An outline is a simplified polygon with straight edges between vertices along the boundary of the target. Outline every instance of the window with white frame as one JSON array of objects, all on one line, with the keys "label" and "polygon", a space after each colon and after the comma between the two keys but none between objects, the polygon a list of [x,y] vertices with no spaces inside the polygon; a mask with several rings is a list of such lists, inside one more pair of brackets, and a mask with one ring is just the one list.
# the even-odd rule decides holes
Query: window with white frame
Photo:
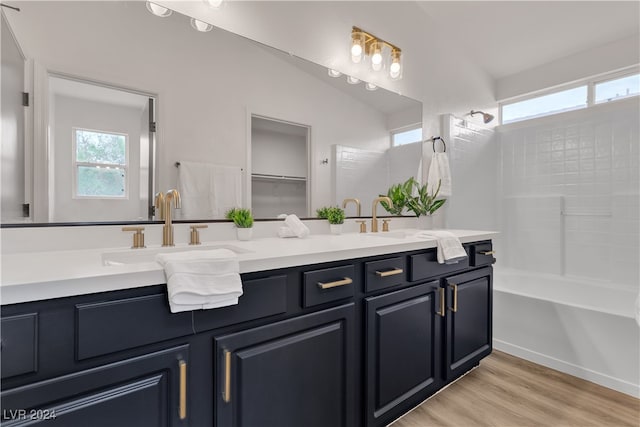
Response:
[{"label": "window with white frame", "polygon": [[560,88],[542,95],[534,95],[518,100],[500,104],[501,123],[506,124],[560,113],[577,109],[588,108],[595,105],[632,97],[640,95],[640,75],[636,66],[633,72],[628,70],[624,73],[611,73],[603,78],[586,80],[578,86]]},{"label": "window with white frame", "polygon": [[79,198],[127,198],[128,145],[128,135],[119,133],[98,131],[79,128],[73,128],[73,139],[74,197]]},{"label": "window with white frame", "polygon": [[410,128],[406,128],[399,130],[391,132],[391,142],[392,147],[418,142],[422,141],[422,125],[418,125]]},{"label": "window with white frame", "polygon": [[596,83],[594,88],[595,94],[595,103],[603,103],[638,95],[640,92],[640,73],[635,74]]}]

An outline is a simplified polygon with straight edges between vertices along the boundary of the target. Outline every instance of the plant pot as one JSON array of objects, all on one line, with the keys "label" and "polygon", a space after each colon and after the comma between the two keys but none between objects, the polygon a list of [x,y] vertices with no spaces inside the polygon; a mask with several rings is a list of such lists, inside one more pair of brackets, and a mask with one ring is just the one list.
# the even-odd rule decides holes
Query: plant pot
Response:
[{"label": "plant pot", "polygon": [[433,229],[433,217],[429,215],[423,215],[421,216],[416,218],[416,228],[421,229]]},{"label": "plant pot", "polygon": [[245,241],[251,240],[252,234],[252,228],[237,228],[237,236],[238,240]]},{"label": "plant pot", "polygon": [[331,234],[338,235],[340,235],[342,232],[342,228],[343,224],[330,224],[330,226]]}]

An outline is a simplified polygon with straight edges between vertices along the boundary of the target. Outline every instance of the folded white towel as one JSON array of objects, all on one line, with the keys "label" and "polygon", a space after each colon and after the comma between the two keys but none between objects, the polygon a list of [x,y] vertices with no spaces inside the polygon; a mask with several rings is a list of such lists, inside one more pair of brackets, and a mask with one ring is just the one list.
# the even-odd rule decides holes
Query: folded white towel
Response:
[{"label": "folded white towel", "polygon": [[432,193],[438,188],[438,182],[440,182],[440,189],[437,197],[449,197],[452,193],[452,188],[451,175],[448,157],[446,153],[442,152],[434,152],[432,157],[427,180],[429,192]]},{"label": "folded white towel", "polygon": [[286,226],[280,226],[278,230],[278,236],[282,238],[288,238],[297,237],[293,230],[290,227]]},{"label": "folded white towel", "polygon": [[156,256],[156,261],[163,266],[166,273],[169,304],[172,313],[201,309],[217,308],[237,304],[239,297],[243,294],[242,283],[239,273],[239,263],[235,253],[227,249],[188,251],[173,253],[161,253]]},{"label": "folded white towel", "polygon": [[423,231],[417,234],[416,237],[423,238],[437,238],[437,261],[441,264],[454,264],[466,258],[467,254],[458,238],[453,233],[442,230],[426,230],[428,231]]},{"label": "folded white towel", "polygon": [[309,236],[310,232],[309,228],[294,214],[290,214],[285,219],[285,225],[289,227],[297,237],[303,238]]}]

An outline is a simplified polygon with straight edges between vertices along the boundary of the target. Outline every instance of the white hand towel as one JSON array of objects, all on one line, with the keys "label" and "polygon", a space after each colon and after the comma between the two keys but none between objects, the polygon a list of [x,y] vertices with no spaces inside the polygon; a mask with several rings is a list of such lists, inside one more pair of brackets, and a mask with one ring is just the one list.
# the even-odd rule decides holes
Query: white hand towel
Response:
[{"label": "white hand towel", "polygon": [[239,297],[243,294],[242,283],[239,273],[239,263],[235,253],[226,249],[187,251],[175,253],[161,253],[156,256],[156,261],[161,264],[164,268],[167,279],[167,285],[170,308],[172,313],[201,309],[217,308],[237,304]]},{"label": "white hand towel", "polygon": [[240,167],[212,165],[211,180],[211,185],[213,196],[210,201],[210,207],[213,213],[213,218],[223,218],[225,213],[230,209],[242,205],[242,170]]},{"label": "white hand towel", "polygon": [[307,237],[310,233],[309,229],[295,214],[291,214],[286,217],[284,222],[295,234],[298,237],[302,238]]},{"label": "white hand towel", "polygon": [[426,230],[428,231],[423,231],[417,234],[416,237],[423,238],[437,238],[437,261],[441,264],[454,264],[466,258],[467,254],[458,238],[453,233],[442,230]]},{"label": "white hand towel", "polygon": [[178,213],[181,219],[208,219],[214,217],[211,206],[214,195],[210,184],[211,180],[212,170],[211,166],[205,163],[201,163],[185,161],[180,161],[178,176],[178,187],[181,197],[181,203],[182,207]]},{"label": "white hand towel", "polygon": [[438,196],[445,198],[451,196],[452,192],[452,188],[451,175],[448,157],[446,153],[434,152],[432,157],[427,180],[429,193],[433,194],[438,187],[438,182],[440,182],[440,188]]}]

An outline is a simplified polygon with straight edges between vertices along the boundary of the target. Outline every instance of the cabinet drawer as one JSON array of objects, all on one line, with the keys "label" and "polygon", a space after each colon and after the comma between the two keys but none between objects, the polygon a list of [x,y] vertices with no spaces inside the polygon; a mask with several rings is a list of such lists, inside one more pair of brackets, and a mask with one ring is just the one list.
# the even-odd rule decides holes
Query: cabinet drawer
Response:
[{"label": "cabinet drawer", "polygon": [[211,310],[199,310],[194,312],[194,323],[197,331],[209,330],[283,313],[287,311],[287,277],[283,275],[249,280],[243,280],[243,294],[239,299],[239,304]]},{"label": "cabinet drawer", "polygon": [[[449,273],[449,272],[458,271],[469,267],[469,259],[468,257],[454,264],[439,264],[437,260],[437,253],[435,248],[420,254],[410,256],[410,280],[415,281],[430,278]],[[469,254],[469,246],[464,246],[466,252]]]},{"label": "cabinet drawer", "polygon": [[473,267],[478,266],[489,265],[493,264],[496,260],[493,255],[492,241],[487,242],[477,243],[470,247],[470,265]]},{"label": "cabinet drawer", "polygon": [[403,284],[406,280],[407,275],[406,270],[406,257],[395,257],[382,260],[369,262],[365,263],[365,292],[369,292],[387,288]]},{"label": "cabinet drawer", "polygon": [[353,297],[356,284],[355,269],[353,265],[345,265],[347,266],[336,267],[320,270],[308,271],[303,274],[303,306],[308,307],[346,298]]},{"label": "cabinet drawer", "polygon": [[1,318],[1,378],[5,378],[28,373],[36,372],[37,368],[37,346],[38,338],[37,323],[38,317],[37,312]]},{"label": "cabinet drawer", "polygon": [[76,358],[80,360],[157,342],[181,336],[192,334],[191,313],[187,312],[171,314],[169,307],[166,293],[161,293],[139,297],[93,303],[81,304],[76,305],[77,338],[76,347]]}]

